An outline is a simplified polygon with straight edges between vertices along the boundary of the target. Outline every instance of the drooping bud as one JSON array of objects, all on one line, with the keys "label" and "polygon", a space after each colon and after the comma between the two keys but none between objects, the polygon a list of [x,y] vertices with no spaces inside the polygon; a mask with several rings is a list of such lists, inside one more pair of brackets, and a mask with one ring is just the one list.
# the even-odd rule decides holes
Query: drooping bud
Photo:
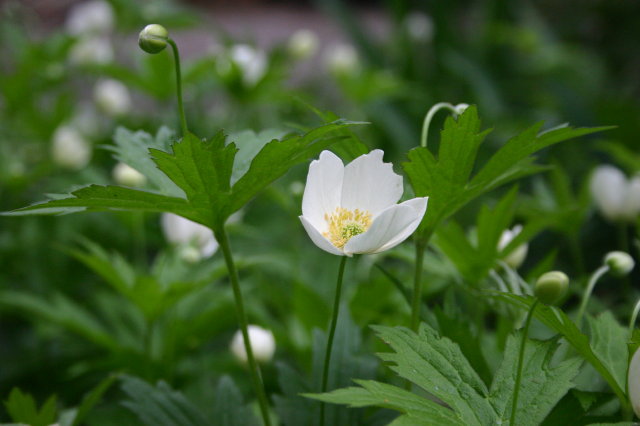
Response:
[{"label": "drooping bud", "polygon": [[[256,325],[249,325],[248,330],[249,338],[255,359],[260,362],[267,362],[271,360],[275,352],[276,346],[274,337],[272,332]],[[230,348],[234,356],[241,362],[247,362],[247,355],[241,330],[238,330],[233,337]]]},{"label": "drooping bud", "polygon": [[138,42],[141,49],[150,54],[156,54],[165,49],[167,45],[168,33],[165,27],[158,24],[149,24],[140,32]]},{"label": "drooping bud", "polygon": [[144,175],[135,169],[131,167],[125,163],[119,162],[114,168],[112,173],[114,179],[118,184],[131,187],[141,187],[145,185],[147,179]]},{"label": "drooping bud", "polygon": [[539,277],[535,285],[534,292],[535,296],[543,303],[548,304],[555,304],[564,296],[568,289],[569,279],[567,275],[560,271],[552,271],[546,273]]},{"label": "drooping bud", "polygon": [[624,276],[630,273],[634,267],[635,263],[632,257],[628,253],[621,251],[612,251],[606,255],[604,259],[604,263],[610,268],[610,272],[615,275],[620,276]]}]

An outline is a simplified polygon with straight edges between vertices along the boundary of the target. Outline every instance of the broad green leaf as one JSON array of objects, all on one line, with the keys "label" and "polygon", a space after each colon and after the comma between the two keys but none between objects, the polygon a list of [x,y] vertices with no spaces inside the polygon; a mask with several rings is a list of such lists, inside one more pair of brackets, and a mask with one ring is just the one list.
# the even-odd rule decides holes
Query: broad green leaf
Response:
[{"label": "broad green leaf", "polygon": [[73,419],[72,426],[80,426],[89,413],[102,398],[105,393],[107,392],[119,376],[115,374],[112,374],[102,381],[85,396],[76,413]]},{"label": "broad green leaf", "polygon": [[418,335],[407,329],[399,327],[394,328],[377,326],[372,327],[381,339],[389,345],[394,352],[378,354],[383,361],[391,363],[391,369],[401,376],[437,397],[453,409],[462,423],[469,425],[477,425],[494,424],[497,414],[489,399],[489,391],[482,380],[470,365],[456,344],[447,338],[440,337],[430,326],[422,323]]},{"label": "broad green leaf", "polygon": [[219,381],[216,387],[216,398],[214,402],[213,417],[216,421],[215,424],[219,426],[251,426],[259,424],[249,407],[244,404],[242,396],[239,390],[230,377],[224,375]]},{"label": "broad green leaf", "polygon": [[629,361],[628,351],[626,349],[628,338],[628,330],[618,322],[610,311],[606,311],[595,317],[587,317],[591,338],[591,344],[593,351],[612,374],[621,389],[626,389],[627,377],[627,372]]},{"label": "broad green leaf", "polygon": [[27,424],[31,426],[48,426],[55,422],[57,409],[56,404],[56,397],[53,395],[47,399],[40,409],[37,408],[35,401],[31,395],[26,393],[21,392],[19,388],[13,388],[4,404],[12,420],[17,423],[23,424]]},{"label": "broad green leaf", "polygon": [[[526,343],[517,411],[517,425],[539,425],[573,385],[572,380],[578,373],[583,360],[576,357],[559,363],[554,366],[550,365],[552,358],[558,347],[557,341],[553,340],[545,342],[527,339]],[[508,423],[510,418],[518,360],[519,349],[522,337],[521,333],[509,335],[504,354],[504,358],[495,376],[491,387],[490,398],[498,414],[498,423]]]},{"label": "broad green leaf", "polygon": [[155,387],[138,378],[130,376],[122,376],[122,389],[129,398],[121,404],[136,414],[142,423],[149,426],[205,426],[213,424],[206,420],[203,414],[185,398],[183,394],[172,389],[167,383],[160,381]]},{"label": "broad green leaf", "polygon": [[238,150],[235,157],[231,179],[231,185],[233,185],[248,171],[252,161],[267,143],[281,138],[285,135],[284,131],[276,129],[268,129],[257,133],[251,130],[246,130],[230,134],[227,139],[234,142]]}]

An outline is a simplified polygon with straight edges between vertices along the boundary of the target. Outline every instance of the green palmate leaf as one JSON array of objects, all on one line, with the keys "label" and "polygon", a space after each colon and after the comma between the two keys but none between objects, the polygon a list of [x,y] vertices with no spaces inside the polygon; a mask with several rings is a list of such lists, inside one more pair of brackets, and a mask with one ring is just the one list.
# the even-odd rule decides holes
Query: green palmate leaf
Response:
[{"label": "green palmate leaf", "polygon": [[[552,306],[542,305],[538,305],[535,311],[535,317],[546,326],[563,336],[567,341],[586,361],[590,363],[609,385],[624,406],[628,404],[624,389],[618,382],[612,368],[595,352],[586,335],[582,333],[571,319],[561,310]],[[493,296],[519,307],[525,310],[529,309],[534,300],[532,296],[521,296],[509,293],[497,293]],[[598,327],[606,328],[598,324]]]},{"label": "green palmate leaf", "polygon": [[545,168],[535,164],[532,155],[542,149],[565,140],[608,129],[611,127],[581,128],[561,127],[539,134],[542,124],[536,124],[510,140],[492,156],[482,168],[472,177],[478,149],[488,132],[481,132],[476,107],[470,107],[456,120],[449,117],[441,134],[440,148],[437,159],[427,148],[420,147],[412,149],[408,155],[409,161],[402,165],[417,196],[429,196],[429,212],[425,217],[419,229],[423,239],[428,239],[439,224],[473,199],[490,190],[525,176],[545,170]]},{"label": "green palmate leaf", "polygon": [[213,416],[216,420],[215,424],[219,426],[253,426],[259,424],[249,407],[244,404],[242,396],[239,390],[231,378],[227,376],[223,376],[219,381],[216,390],[216,398],[214,403]]},{"label": "green palmate leaf", "polygon": [[[522,373],[522,379],[518,402],[517,413],[518,425],[539,425],[558,402],[573,385],[572,380],[578,373],[583,359],[577,358],[566,360],[552,367],[550,361],[558,346],[555,340],[543,342],[534,340],[527,340],[526,345]],[[520,333],[509,336],[505,350],[504,358],[491,387],[490,398],[498,414],[498,424],[508,422],[511,414],[511,410],[521,337]]]},{"label": "green palmate leaf", "polygon": [[286,135],[284,131],[276,129],[269,129],[256,133],[251,130],[246,130],[228,135],[228,140],[232,140],[238,149],[235,159],[231,179],[231,184],[234,185],[249,169],[252,161],[265,145],[273,140],[277,140]]},{"label": "green palmate leaf", "polygon": [[121,403],[136,415],[143,424],[151,426],[204,426],[211,425],[200,411],[194,406],[179,392],[172,390],[167,383],[161,381],[155,387],[135,377],[122,376],[122,390],[128,395],[129,399]]},{"label": "green palmate leaf", "polygon": [[629,361],[629,355],[626,349],[628,338],[628,330],[618,322],[610,311],[606,311],[596,317],[587,317],[591,338],[591,346],[594,352],[612,374],[621,389],[626,389],[627,377],[627,372]]},{"label": "green palmate leaf", "polygon": [[418,335],[407,329],[376,326],[372,328],[395,352],[378,355],[385,361],[391,363],[391,367],[397,374],[429,392],[452,408],[460,422],[469,425],[478,425],[493,424],[497,414],[489,399],[489,392],[483,381],[473,369],[456,344],[447,338],[441,338],[432,328],[422,323]]},{"label": "green palmate leaf", "polygon": [[13,421],[22,424],[27,424],[33,426],[47,426],[55,422],[57,409],[56,404],[56,397],[53,395],[47,399],[40,409],[37,408],[35,401],[31,395],[21,392],[19,388],[14,388],[9,395],[8,400],[4,402],[7,411]]}]

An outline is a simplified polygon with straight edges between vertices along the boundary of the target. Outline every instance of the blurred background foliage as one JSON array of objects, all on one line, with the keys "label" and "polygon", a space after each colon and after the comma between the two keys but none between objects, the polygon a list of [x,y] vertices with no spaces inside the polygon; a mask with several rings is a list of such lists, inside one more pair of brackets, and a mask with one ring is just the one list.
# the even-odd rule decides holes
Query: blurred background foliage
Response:
[{"label": "blurred background foliage", "polygon": [[[484,127],[495,128],[479,156],[485,159],[515,133],[542,119],[547,129],[568,122],[578,126],[615,125],[619,127],[595,137],[572,141],[543,153],[552,171],[523,181],[514,204],[514,224],[546,219],[530,237],[529,254],[519,273],[531,279],[550,267],[562,268],[579,283],[609,249],[627,249],[637,258],[634,224],[613,224],[595,212],[588,187],[591,170],[601,163],[614,163],[630,176],[640,171],[638,136],[640,132],[640,34],[637,30],[640,3],[596,0],[563,2],[512,0],[452,1],[227,1],[109,0],[111,24],[102,26],[105,18],[84,29],[70,23],[73,10],[83,2],[3,1],[0,7],[0,211],[8,211],[83,184],[118,182],[109,146],[118,126],[155,134],[162,125],[178,129],[171,55],[145,55],[137,48],[136,33],[149,22],[164,24],[182,49],[185,100],[189,122],[194,133],[208,137],[221,127],[231,134],[247,129],[278,132],[318,125],[320,111],[371,123],[352,131],[369,149],[381,148],[399,171],[409,149],[418,145],[423,115],[437,101],[477,104]],[[237,326],[221,255],[194,261],[164,239],[158,216],[87,213],[79,216],[0,218],[0,394],[5,401],[14,386],[32,394],[40,405],[54,393],[60,410],[79,406],[85,395],[113,373],[130,375],[121,390],[111,388],[102,402],[87,415],[88,424],[127,424],[145,416],[121,401],[142,385],[160,380],[181,391],[207,417],[216,416],[220,388],[238,405],[251,394],[245,368],[227,349]],[[287,424],[307,424],[299,392],[312,389],[320,369],[309,360],[323,349],[317,330],[326,328],[338,261],[310,244],[298,220],[306,167],[297,167],[250,204],[230,230],[251,321],[273,331],[277,344],[276,361],[262,367],[269,394],[281,394],[275,402],[279,417]],[[410,307],[386,274],[402,278],[396,285],[409,290],[413,249],[407,243],[383,256],[362,256],[347,267],[346,308],[342,342],[343,358],[332,387],[350,385],[349,378],[383,375],[370,355],[378,345],[367,324],[406,325]],[[440,307],[430,317],[436,324],[475,316],[473,296],[460,289],[481,285],[468,276],[443,244],[447,237],[444,231],[426,257],[427,299]],[[601,290],[599,302],[617,311],[624,322],[639,291],[632,287],[625,292]],[[455,219],[466,231],[473,228],[482,205],[496,205],[498,192],[458,212]],[[440,113],[430,131],[430,147],[435,150],[445,114]],[[357,421],[344,408],[332,407],[338,425]],[[479,372],[492,368],[479,360]]]}]

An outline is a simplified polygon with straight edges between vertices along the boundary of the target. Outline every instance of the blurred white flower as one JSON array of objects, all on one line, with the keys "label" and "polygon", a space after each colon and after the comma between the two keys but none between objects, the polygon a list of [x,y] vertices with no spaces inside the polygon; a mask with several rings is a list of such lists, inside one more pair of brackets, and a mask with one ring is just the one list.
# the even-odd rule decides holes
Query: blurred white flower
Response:
[{"label": "blurred white flower", "polygon": [[198,250],[199,256],[197,260],[190,252],[188,256],[183,256],[183,260],[195,262],[203,258],[212,256],[215,253],[219,246],[211,230],[205,226],[171,213],[163,213],[161,219],[161,223],[164,234],[167,240],[171,243],[181,245],[183,249],[187,247],[193,247]]},{"label": "blurred white flower", "polygon": [[119,81],[111,79],[105,79],[97,82],[94,88],[94,100],[99,109],[108,115],[115,117],[124,115],[130,111],[131,107],[131,98],[127,87]]},{"label": "blurred white flower", "polygon": [[65,25],[67,32],[73,35],[92,34],[105,34],[112,30],[114,23],[114,12],[109,2],[102,0],[91,0],[75,4],[69,12]]},{"label": "blurred white flower", "polygon": [[125,163],[119,162],[114,168],[112,172],[113,177],[115,182],[120,185],[132,187],[141,187],[145,185],[147,180],[146,176],[145,176],[137,170]]},{"label": "blurred white flower", "polygon": [[[249,339],[253,353],[255,359],[260,362],[267,362],[271,360],[275,352],[276,346],[275,340],[272,332],[256,325],[249,325],[248,328]],[[247,355],[241,330],[238,330],[233,337],[231,342],[230,349],[234,356],[240,361],[244,363],[247,362]]]},{"label": "blurred white flower", "polygon": [[109,39],[102,37],[92,37],[80,38],[72,47],[69,54],[69,59],[72,64],[77,65],[103,65],[112,62],[114,57],[113,49]]},{"label": "blurred white flower", "polygon": [[243,44],[239,44],[232,46],[229,52],[230,59],[238,66],[242,73],[244,83],[248,85],[254,85],[265,75],[267,68],[267,59],[264,51],[255,48],[249,45]]},{"label": "blurred white flower", "polygon": [[640,350],[636,350],[631,360],[628,371],[628,395],[632,406],[636,416],[640,417]]},{"label": "blurred white flower", "polygon": [[71,120],[71,125],[87,137],[92,138],[98,137],[102,132],[102,121],[100,116],[98,116],[92,103],[84,103],[79,105],[74,115]]},{"label": "blurred white flower", "polygon": [[434,28],[432,19],[427,15],[421,12],[410,12],[405,19],[405,24],[408,35],[416,41],[427,42],[432,40]]},{"label": "blurred white flower", "polygon": [[605,218],[611,221],[634,221],[640,213],[640,176],[636,176],[629,180],[625,176],[622,171],[612,166],[606,165],[597,167],[591,178],[590,187],[592,196],[597,207]]},{"label": "blurred white flower", "polygon": [[396,205],[403,193],[402,177],[393,172],[391,163],[383,163],[383,150],[374,150],[368,154],[362,155],[345,166],[337,156],[329,151],[322,151],[319,160],[314,160],[310,166],[302,202],[302,215],[300,219],[309,236],[318,247],[332,254],[350,257],[354,254],[365,253],[378,253],[392,248],[401,243],[413,233],[420,223],[426,211],[428,197],[415,198]]},{"label": "blurred white flower", "polygon": [[75,127],[67,125],[60,125],[53,134],[51,150],[53,161],[61,167],[72,169],[80,169],[84,167],[89,163],[92,153],[92,149],[90,144]]},{"label": "blurred white flower", "polygon": [[357,70],[359,66],[359,62],[358,55],[355,49],[352,45],[344,44],[340,44],[329,48],[325,53],[325,60],[327,68],[332,72],[339,74],[348,74]]},{"label": "blurred white flower", "polygon": [[[516,269],[521,266],[525,259],[528,251],[528,244],[525,243],[518,246],[503,258],[504,262],[512,268]],[[521,233],[522,229],[522,225],[517,225],[510,229],[504,230],[498,243],[498,250],[501,251],[508,246],[513,239]]]},{"label": "blurred white flower", "polygon": [[319,43],[316,33],[307,29],[301,29],[293,33],[289,40],[288,45],[289,52],[295,57],[301,59],[309,57],[316,53]]}]

